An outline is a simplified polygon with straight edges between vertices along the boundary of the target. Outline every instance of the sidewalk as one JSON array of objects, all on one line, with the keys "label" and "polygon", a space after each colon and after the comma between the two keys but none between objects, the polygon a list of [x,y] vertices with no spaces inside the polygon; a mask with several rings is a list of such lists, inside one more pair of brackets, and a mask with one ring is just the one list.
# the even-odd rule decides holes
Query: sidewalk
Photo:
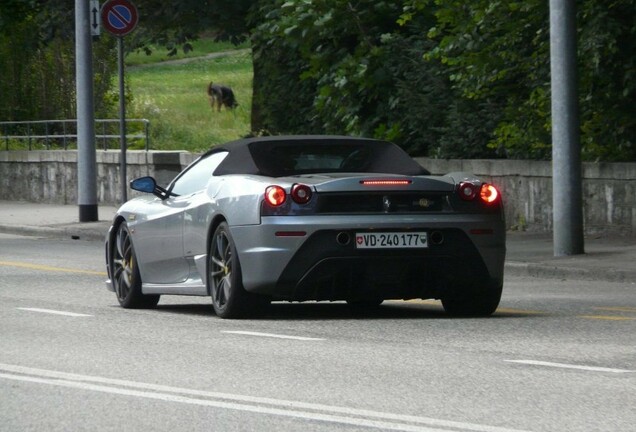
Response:
[{"label": "sidewalk", "polygon": [[117,209],[115,206],[98,206],[98,222],[79,222],[79,207],[75,205],[43,204],[27,202],[7,201],[0,201],[0,233],[87,240],[104,240]]},{"label": "sidewalk", "polygon": [[[552,235],[548,233],[529,233],[509,232],[507,236],[507,252],[505,272],[508,275],[563,279],[589,280],[615,282],[628,282],[636,285],[636,238],[630,237],[586,236],[585,241],[585,254],[565,257],[553,257]],[[77,205],[42,204],[8,201],[0,201],[0,233],[87,240],[100,240],[104,239],[117,208],[113,206],[98,206],[98,222],[79,222],[79,209]]]}]

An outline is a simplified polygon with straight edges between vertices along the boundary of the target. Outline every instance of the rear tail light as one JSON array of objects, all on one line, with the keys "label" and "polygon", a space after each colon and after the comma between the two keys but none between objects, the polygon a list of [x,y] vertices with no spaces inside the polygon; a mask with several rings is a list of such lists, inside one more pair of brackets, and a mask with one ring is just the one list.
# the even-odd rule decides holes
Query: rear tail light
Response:
[{"label": "rear tail light", "polygon": [[310,187],[306,185],[300,184],[293,184],[291,191],[291,196],[294,201],[299,204],[304,204],[308,203],[311,199],[312,195],[312,191]]},{"label": "rear tail light", "polygon": [[477,195],[478,189],[473,183],[467,182],[462,182],[459,186],[459,194],[461,198],[466,201],[470,201],[474,199]]},{"label": "rear tail light", "polygon": [[470,182],[461,182],[458,191],[461,198],[466,201],[471,201],[478,197],[486,204],[491,204],[497,201],[500,195],[498,190],[492,184],[485,183],[480,186],[478,186]]},{"label": "rear tail light", "polygon": [[282,187],[278,186],[268,186],[265,191],[265,200],[270,206],[277,207],[283,204],[286,200],[286,192]]},{"label": "rear tail light", "polygon": [[493,185],[489,184],[483,184],[481,187],[480,196],[481,200],[489,204],[494,202],[499,198],[499,193],[497,189]]}]

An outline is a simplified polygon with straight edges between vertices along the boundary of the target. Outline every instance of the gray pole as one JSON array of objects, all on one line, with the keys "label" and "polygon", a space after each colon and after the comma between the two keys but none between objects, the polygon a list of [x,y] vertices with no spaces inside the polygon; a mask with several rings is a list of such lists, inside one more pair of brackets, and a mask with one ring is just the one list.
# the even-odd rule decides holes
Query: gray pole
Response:
[{"label": "gray pole", "polygon": [[576,17],[575,0],[550,0],[550,29],[552,121],[553,169],[553,227],[554,255],[558,256],[584,254],[582,200],[581,157],[581,148],[579,134],[577,74]]},{"label": "gray pole", "polygon": [[77,166],[79,222],[91,222],[98,221],[97,191],[96,182],[96,156],[95,145],[93,79],[92,60],[92,45],[90,25],[89,0],[75,0],[76,57],[77,126],[78,154]]},{"label": "gray pole", "polygon": [[120,182],[122,203],[127,201],[127,159],[126,154],[127,150],[126,131],[125,89],[124,84],[124,52],[123,37],[119,36],[118,39],[118,58],[119,80],[119,100],[120,122]]}]

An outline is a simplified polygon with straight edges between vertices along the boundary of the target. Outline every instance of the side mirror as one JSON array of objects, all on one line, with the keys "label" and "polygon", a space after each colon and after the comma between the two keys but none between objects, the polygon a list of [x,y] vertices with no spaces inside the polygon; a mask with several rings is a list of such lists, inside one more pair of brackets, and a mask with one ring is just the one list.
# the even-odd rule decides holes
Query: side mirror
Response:
[{"label": "side mirror", "polygon": [[152,177],[146,176],[148,177],[143,177],[135,179],[130,182],[130,187],[134,190],[147,193],[154,193],[157,186],[155,179]]},{"label": "side mirror", "polygon": [[162,187],[157,185],[156,181],[153,177],[147,176],[132,180],[130,183],[130,187],[134,190],[146,193],[151,193],[164,201],[170,194]]}]

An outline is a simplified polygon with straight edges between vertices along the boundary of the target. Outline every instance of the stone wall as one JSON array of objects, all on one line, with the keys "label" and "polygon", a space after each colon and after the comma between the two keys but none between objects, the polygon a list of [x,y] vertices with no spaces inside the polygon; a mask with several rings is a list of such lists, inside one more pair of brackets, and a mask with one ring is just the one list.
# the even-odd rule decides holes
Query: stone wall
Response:
[{"label": "stone wall", "polygon": [[[505,206],[507,224],[510,230],[552,231],[552,163],[547,161],[507,160],[445,160],[418,158],[418,162],[435,174],[440,174],[457,171],[471,172],[497,186],[503,194]],[[582,168],[583,194],[585,230],[587,234],[606,233],[632,236],[636,236],[636,163],[583,163]]]},{"label": "stone wall", "polygon": [[[517,160],[446,160],[418,158],[419,162],[434,174],[441,174],[457,171],[471,172],[496,185],[503,192],[508,228],[517,230],[552,231],[552,168],[550,162]],[[0,200],[16,200],[70,204],[77,204],[77,151],[0,151]],[[585,227],[586,233],[609,233],[632,236],[636,236],[636,163],[584,163],[582,172]],[[128,180],[145,175],[153,176],[164,186],[183,168],[198,156],[182,151],[128,151],[127,156],[127,176]],[[119,168],[119,151],[96,151],[97,172],[98,203],[114,205],[120,203]],[[136,194],[130,190],[129,198]]]},{"label": "stone wall", "polygon": [[[0,151],[0,200],[17,200],[66,204],[77,204],[77,151]],[[185,166],[196,156],[180,151],[128,151],[127,156],[127,180],[148,175],[154,176],[160,184],[166,184]],[[119,151],[105,151],[97,150],[96,155],[97,179],[97,199],[100,204],[119,204],[121,199]]]}]

